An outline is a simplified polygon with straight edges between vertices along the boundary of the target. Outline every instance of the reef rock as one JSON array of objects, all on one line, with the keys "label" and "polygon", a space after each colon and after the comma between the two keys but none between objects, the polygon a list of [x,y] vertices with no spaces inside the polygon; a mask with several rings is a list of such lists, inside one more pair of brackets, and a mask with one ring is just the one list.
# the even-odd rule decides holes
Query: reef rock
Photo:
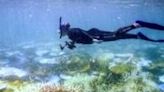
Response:
[{"label": "reef rock", "polygon": [[38,57],[34,59],[41,64],[59,64],[61,62],[59,62],[54,58],[48,58]]},{"label": "reef rock", "polygon": [[36,53],[37,56],[42,56],[48,53],[49,53],[49,51],[45,49],[41,50],[43,49],[39,50],[37,50]]},{"label": "reef rock", "polygon": [[21,78],[26,76],[29,74],[27,72],[17,68],[11,67],[1,67],[0,70],[0,77],[3,78],[7,78],[5,77],[9,78],[16,77]]},{"label": "reef rock", "polygon": [[4,90],[8,87],[6,85],[0,84],[0,92],[4,92],[2,91]]},{"label": "reef rock", "polygon": [[159,80],[160,82],[164,82],[164,75],[160,76],[159,75]]}]

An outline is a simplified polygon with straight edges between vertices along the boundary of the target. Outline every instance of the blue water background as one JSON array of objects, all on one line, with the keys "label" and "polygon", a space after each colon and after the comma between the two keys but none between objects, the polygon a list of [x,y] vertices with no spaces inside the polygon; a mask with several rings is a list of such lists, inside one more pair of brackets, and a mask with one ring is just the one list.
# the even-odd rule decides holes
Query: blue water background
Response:
[{"label": "blue water background", "polygon": [[[135,22],[135,20],[141,20],[158,23],[164,25],[164,0],[123,0],[125,1],[119,0],[64,0],[0,0],[0,48],[13,48],[19,45],[28,42],[34,42],[35,44],[40,43],[49,42],[54,43],[58,48],[58,43],[60,43],[59,36],[57,32],[58,26],[58,20],[61,15],[64,22],[70,22],[72,27],[79,27],[87,30],[94,27],[104,30],[113,31],[120,27],[124,26],[129,25]],[[78,48],[90,48],[91,51],[93,47],[99,47],[101,48],[106,47],[108,50],[112,46],[119,50],[129,46],[127,49],[134,47],[138,47],[139,48],[143,46],[143,43],[147,45],[148,44],[162,45],[162,44],[147,42],[148,41],[130,40],[121,41],[105,43],[100,45],[95,45],[81,46]],[[142,31],[146,36],[153,38],[164,38],[164,32],[160,31],[151,30],[151,29],[142,28],[132,31],[135,33],[138,31]],[[135,46],[130,46],[133,44]]]}]

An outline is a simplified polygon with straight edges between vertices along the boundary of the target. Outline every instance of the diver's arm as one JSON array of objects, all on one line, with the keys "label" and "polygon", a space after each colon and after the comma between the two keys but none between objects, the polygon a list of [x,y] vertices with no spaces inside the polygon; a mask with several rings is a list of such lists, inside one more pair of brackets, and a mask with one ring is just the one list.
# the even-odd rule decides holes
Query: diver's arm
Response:
[{"label": "diver's arm", "polygon": [[94,44],[95,43],[99,43],[98,44],[103,42],[103,40],[93,39]]},{"label": "diver's arm", "polygon": [[87,33],[88,32],[82,31],[80,31],[91,39],[95,39]]},{"label": "diver's arm", "polygon": [[103,40],[99,40],[94,38],[91,36],[86,32],[82,31],[83,33],[91,39],[93,39],[91,40],[95,43],[99,43],[103,42]]}]

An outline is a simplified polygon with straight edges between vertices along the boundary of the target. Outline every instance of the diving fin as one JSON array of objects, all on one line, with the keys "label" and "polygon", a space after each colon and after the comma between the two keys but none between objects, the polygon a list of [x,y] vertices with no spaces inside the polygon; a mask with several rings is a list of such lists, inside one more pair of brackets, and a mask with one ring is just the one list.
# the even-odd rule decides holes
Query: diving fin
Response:
[{"label": "diving fin", "polygon": [[146,40],[150,40],[150,39],[140,32],[139,31],[138,36],[141,40],[142,39]]}]

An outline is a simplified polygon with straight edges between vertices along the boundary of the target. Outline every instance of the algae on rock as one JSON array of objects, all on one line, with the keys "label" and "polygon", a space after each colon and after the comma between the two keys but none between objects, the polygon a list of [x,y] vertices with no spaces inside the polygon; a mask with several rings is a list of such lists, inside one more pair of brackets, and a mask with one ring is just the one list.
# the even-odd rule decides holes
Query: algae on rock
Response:
[{"label": "algae on rock", "polygon": [[115,73],[116,74],[124,74],[132,72],[135,68],[135,66],[131,64],[126,63],[128,64],[118,63],[117,65],[113,66],[110,68],[111,72]]},{"label": "algae on rock", "polygon": [[66,67],[66,71],[69,72],[73,72],[77,73],[82,72],[88,72],[90,69],[90,64],[92,57],[85,53],[81,54],[76,54],[70,55],[69,59],[65,67]]}]

